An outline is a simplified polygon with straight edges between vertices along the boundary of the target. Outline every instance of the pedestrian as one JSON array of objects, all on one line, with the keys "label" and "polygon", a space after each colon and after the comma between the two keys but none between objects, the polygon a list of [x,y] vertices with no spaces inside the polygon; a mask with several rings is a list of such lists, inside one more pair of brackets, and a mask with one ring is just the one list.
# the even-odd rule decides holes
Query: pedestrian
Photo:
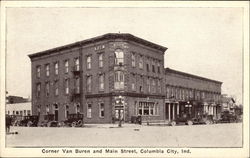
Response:
[{"label": "pedestrian", "polygon": [[6,132],[7,134],[10,133],[10,129],[11,121],[12,121],[10,116],[7,116],[6,119]]}]

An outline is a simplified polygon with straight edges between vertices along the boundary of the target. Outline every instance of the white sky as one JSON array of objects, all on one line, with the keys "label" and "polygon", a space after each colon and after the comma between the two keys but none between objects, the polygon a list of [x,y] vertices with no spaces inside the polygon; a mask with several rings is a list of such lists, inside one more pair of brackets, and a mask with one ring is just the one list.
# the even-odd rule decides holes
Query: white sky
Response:
[{"label": "white sky", "polygon": [[242,103],[242,15],[243,13],[241,8],[9,8],[7,11],[7,55],[6,88],[10,95],[31,96],[31,64],[27,55],[40,51],[86,39],[108,33],[130,33],[139,37],[169,48],[165,54],[165,67],[169,67],[177,70],[205,77],[223,82],[222,89],[222,93],[236,96],[238,102]]}]

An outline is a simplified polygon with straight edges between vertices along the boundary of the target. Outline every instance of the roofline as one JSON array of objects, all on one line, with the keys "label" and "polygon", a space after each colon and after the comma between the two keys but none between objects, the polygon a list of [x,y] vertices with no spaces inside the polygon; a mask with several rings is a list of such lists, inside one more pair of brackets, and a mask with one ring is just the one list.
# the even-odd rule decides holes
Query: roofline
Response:
[{"label": "roofline", "polygon": [[70,48],[78,46],[81,46],[89,44],[95,42],[101,41],[107,39],[114,39],[121,38],[123,39],[135,41],[135,42],[143,44],[155,49],[159,50],[163,52],[165,52],[168,48],[140,38],[128,33],[108,33],[103,35],[91,38],[73,43],[62,46],[61,46],[43,51],[28,55],[30,58],[31,59],[35,57],[46,55],[50,54],[51,53],[64,50]]},{"label": "roofline", "polygon": [[208,81],[213,82],[220,84],[224,83],[223,82],[215,80],[210,79],[203,77],[191,74],[185,72],[177,71],[179,70],[174,70],[169,68],[165,68],[165,75],[167,71],[168,72],[169,72],[178,74],[187,76],[199,79]]}]

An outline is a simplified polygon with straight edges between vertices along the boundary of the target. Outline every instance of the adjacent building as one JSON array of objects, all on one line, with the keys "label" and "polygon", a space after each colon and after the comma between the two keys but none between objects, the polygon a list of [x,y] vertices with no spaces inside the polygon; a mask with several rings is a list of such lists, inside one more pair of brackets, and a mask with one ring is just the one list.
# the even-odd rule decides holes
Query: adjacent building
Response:
[{"label": "adjacent building", "polygon": [[24,98],[19,96],[7,96],[6,99],[6,106],[5,110],[7,115],[12,115],[25,116],[32,115],[32,107],[31,102],[28,98]]},{"label": "adjacent building", "polygon": [[197,107],[191,109],[194,113],[198,113],[196,108],[203,109],[199,112],[212,114],[218,114],[219,101],[221,90],[221,82],[173,70],[168,68],[164,70],[164,54],[167,48],[129,34],[120,34],[110,33],[104,35],[63,46],[29,55],[32,65],[32,112],[36,115],[41,115],[54,114],[54,119],[59,121],[67,119],[68,114],[77,113],[83,113],[85,123],[111,123],[121,118],[124,122],[129,122],[133,116],[141,116],[143,120],[170,120],[175,118],[186,106],[191,107]]},{"label": "adjacent building", "polygon": [[166,105],[165,110],[166,111],[165,115],[166,119],[171,121],[177,117],[175,116],[181,115],[184,113],[189,113],[192,117],[196,117],[198,115],[202,115],[204,114],[209,115],[213,115],[215,118],[218,117],[221,111],[221,88],[222,82],[214,80],[209,79],[195,75],[190,74],[168,68],[165,69],[166,96],[165,101]]}]

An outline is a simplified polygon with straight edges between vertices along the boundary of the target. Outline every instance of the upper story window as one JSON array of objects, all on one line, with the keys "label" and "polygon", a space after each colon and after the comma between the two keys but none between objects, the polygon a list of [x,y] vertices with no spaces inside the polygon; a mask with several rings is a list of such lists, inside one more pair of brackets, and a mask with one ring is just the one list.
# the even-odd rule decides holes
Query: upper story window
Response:
[{"label": "upper story window", "polygon": [[55,95],[58,96],[59,92],[58,80],[56,80],[55,83]]},{"label": "upper story window", "polygon": [[152,72],[156,73],[155,72],[155,68],[154,61],[152,61]]},{"label": "upper story window", "polygon": [[124,73],[121,71],[116,71],[115,74],[115,86],[114,84],[115,89],[124,89]]},{"label": "upper story window", "polygon": [[146,67],[148,73],[149,71],[149,64],[147,62]]},{"label": "upper story window", "polygon": [[150,80],[151,79],[147,78],[147,88],[149,93],[151,89],[150,84]]},{"label": "upper story window", "polygon": [[45,93],[48,98],[50,91],[50,82],[46,82],[45,85]]},{"label": "upper story window", "polygon": [[47,78],[50,74],[50,65],[48,64],[45,65],[46,74]]},{"label": "upper story window", "polygon": [[99,75],[99,90],[102,91],[104,90],[104,74],[100,74],[102,75]]},{"label": "upper story window", "polygon": [[36,72],[37,78],[40,78],[41,76],[41,66],[40,65],[36,67]]},{"label": "upper story window", "polygon": [[79,59],[79,58],[75,58],[74,62],[75,66],[74,68],[77,72],[78,71],[80,70]]},{"label": "upper story window", "polygon": [[124,63],[124,53],[121,49],[117,49],[115,52],[115,64],[118,65],[123,65]]},{"label": "upper story window", "polygon": [[92,83],[91,79],[92,81],[91,76],[88,76],[87,79],[87,92],[91,92]]},{"label": "upper story window", "polygon": [[166,87],[166,94],[167,98],[170,98],[170,88],[168,87]]},{"label": "upper story window", "polygon": [[99,67],[102,68],[103,66],[103,53],[99,54],[99,58],[98,56],[99,62]]},{"label": "upper story window", "polygon": [[132,58],[132,67],[135,67],[135,53],[132,53],[131,60]]},{"label": "upper story window", "polygon": [[155,93],[156,91],[156,84],[154,79],[152,79],[152,93]]},{"label": "upper story window", "polygon": [[75,80],[75,93],[79,94],[80,92],[80,78],[78,76]]},{"label": "upper story window", "polygon": [[139,79],[139,84],[140,84],[139,88],[139,92],[141,92],[142,94],[143,90],[143,79],[142,75]]},{"label": "upper story window", "polygon": [[157,80],[158,90],[159,93],[161,93],[161,85],[160,80]]},{"label": "upper story window", "polygon": [[65,69],[65,73],[68,73],[69,71],[69,60],[65,60],[64,65]]},{"label": "upper story window", "polygon": [[67,79],[69,78],[65,79],[65,94],[69,94],[69,79]]},{"label": "upper story window", "polygon": [[139,68],[142,69],[143,69],[143,59],[141,55],[139,58]]},{"label": "upper story window", "polygon": [[41,83],[37,83],[36,88],[37,93],[37,97],[40,97],[41,91]]},{"label": "upper story window", "polygon": [[55,74],[56,75],[58,75],[58,62],[55,62],[54,66]]},{"label": "upper story window", "polygon": [[133,91],[137,90],[135,88],[135,84],[136,80],[135,75],[132,75],[131,78],[132,81],[131,86],[132,91]]},{"label": "upper story window", "polygon": [[91,69],[91,56],[87,56],[87,69]]},{"label": "upper story window", "polygon": [[157,65],[158,73],[160,73],[160,63],[158,61]]}]

